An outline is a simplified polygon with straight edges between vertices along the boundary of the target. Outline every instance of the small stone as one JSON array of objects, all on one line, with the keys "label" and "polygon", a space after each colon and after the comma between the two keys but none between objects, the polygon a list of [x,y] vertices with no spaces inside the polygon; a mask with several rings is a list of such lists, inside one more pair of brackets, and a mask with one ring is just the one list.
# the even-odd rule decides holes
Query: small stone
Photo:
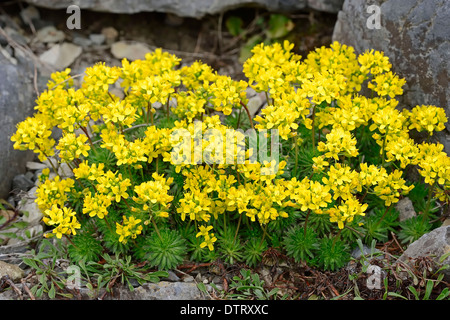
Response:
[{"label": "small stone", "polygon": [[32,181],[34,181],[34,174],[32,172],[28,171],[25,173],[25,176]]},{"label": "small stone", "polygon": [[106,27],[101,30],[101,34],[105,36],[106,43],[109,44],[113,43],[117,38],[119,34],[118,32],[115,28],[111,27]]},{"label": "small stone", "polygon": [[34,20],[39,20],[40,18],[40,14],[37,8],[31,5],[20,11],[20,16],[25,23],[27,24],[33,21]]},{"label": "small stone", "polygon": [[27,191],[34,186],[34,182],[30,179],[24,174],[19,174],[13,178],[12,185],[12,189],[15,190],[20,190]]},{"label": "small stone", "polygon": [[414,217],[416,216],[416,213],[413,205],[411,200],[407,197],[403,198],[404,199],[399,200],[397,204],[396,203],[396,208],[399,212],[399,221],[401,222]]},{"label": "small stone", "polygon": [[250,98],[247,104],[247,107],[252,118],[254,117],[262,105],[263,103],[262,99],[257,95],[253,96],[255,97]]},{"label": "small stone", "polygon": [[360,259],[362,255],[363,256],[372,256],[377,253],[382,252],[375,248],[376,249],[372,251],[368,246],[364,245],[363,246],[362,251],[359,246],[354,249],[351,254],[351,256],[355,259]]},{"label": "small stone", "polygon": [[201,273],[198,273],[195,278],[195,281],[200,282],[202,282],[202,277]]},{"label": "small stone", "polygon": [[58,175],[62,177],[66,177],[69,178],[73,176],[74,176],[74,174],[72,170],[68,165],[69,164],[62,162],[64,163],[61,163],[58,169]]},{"label": "small stone", "polygon": [[65,35],[62,31],[58,30],[53,26],[47,26],[37,31],[35,41],[45,43],[53,43],[62,41],[65,39]]},{"label": "small stone", "polygon": [[27,222],[31,225],[39,224],[43,216],[42,212],[38,207],[35,201],[36,197],[36,192],[37,188],[36,186],[29,190],[26,196],[20,201],[17,209],[22,213],[27,212],[23,216],[23,221]]},{"label": "small stone", "polygon": [[19,267],[17,265],[9,264],[0,260],[0,278],[4,276],[8,276],[12,281],[16,281],[24,277],[24,271]]},{"label": "small stone", "polygon": [[183,278],[183,282],[188,282],[186,283],[193,282],[194,282],[194,277],[190,276],[187,276]]},{"label": "small stone", "polygon": [[62,70],[71,65],[75,60],[82,52],[82,48],[74,44],[65,42],[65,43],[55,45],[51,48],[43,53],[39,57],[41,61],[48,64],[52,66],[58,70]]},{"label": "small stone", "polygon": [[126,58],[131,61],[145,58],[145,54],[151,51],[149,47],[142,43],[137,42],[129,43],[125,41],[119,41],[112,44],[111,48],[111,52],[115,58],[120,59]]},{"label": "small stone", "polygon": [[37,162],[30,162],[32,161],[28,162],[27,161],[26,166],[27,170],[34,171],[38,170],[42,170],[48,167],[45,164]]},{"label": "small stone", "polygon": [[106,38],[105,35],[101,34],[91,34],[90,33],[89,38],[94,44],[99,45],[100,45],[104,43]]},{"label": "small stone", "polygon": [[180,279],[173,271],[169,270],[168,273],[168,275],[167,280],[170,281],[175,282],[180,280]]},{"label": "small stone", "polygon": [[89,39],[83,36],[82,36],[77,35],[72,38],[72,43],[79,46],[84,47],[88,47],[92,45],[92,41]]}]

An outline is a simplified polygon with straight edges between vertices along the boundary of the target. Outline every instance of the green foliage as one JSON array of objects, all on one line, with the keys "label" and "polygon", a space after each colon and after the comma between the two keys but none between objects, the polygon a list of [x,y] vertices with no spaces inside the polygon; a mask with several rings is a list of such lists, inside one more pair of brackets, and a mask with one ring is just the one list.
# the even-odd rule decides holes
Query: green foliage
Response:
[{"label": "green foliage", "polygon": [[243,261],[250,267],[254,267],[259,263],[261,262],[263,254],[267,249],[267,242],[265,241],[261,242],[260,238],[250,238],[246,243],[244,247],[244,253],[243,255],[245,260]]},{"label": "green foliage", "polygon": [[348,262],[350,258],[349,247],[345,242],[341,241],[336,241],[336,239],[332,237],[325,237],[320,240],[320,245],[317,257],[317,264],[325,270],[329,270],[333,271],[338,269],[344,266]]},{"label": "green foliage", "polygon": [[72,243],[68,247],[68,252],[69,256],[72,261],[78,261],[82,260],[89,261],[98,261],[99,258],[103,251],[103,247],[101,243],[97,238],[93,231],[89,228],[81,232],[76,236],[72,238]]},{"label": "green foliage", "polygon": [[268,292],[264,287],[264,280],[261,280],[258,274],[253,273],[249,270],[245,269],[240,269],[240,276],[234,276],[229,286],[232,293],[226,296],[229,298],[239,300],[246,300],[250,299],[254,297],[258,300],[266,300],[273,299],[277,296],[278,289],[274,289]]},{"label": "green foliage", "polygon": [[130,290],[133,290],[132,279],[136,280],[140,284],[147,282],[159,282],[161,277],[167,277],[168,273],[164,271],[148,272],[145,268],[137,267],[132,261],[131,256],[125,256],[123,259],[118,256],[113,257],[109,255],[103,255],[104,263],[87,262],[85,269],[91,274],[99,279],[99,283],[98,287],[106,287],[107,291],[110,292],[112,286],[118,279],[122,284],[126,284]]},{"label": "green foliage", "polygon": [[416,216],[400,222],[400,230],[398,234],[398,238],[402,243],[407,244],[414,242],[426,233],[430,231],[432,226],[429,221],[422,216]]},{"label": "green foliage", "polygon": [[231,265],[235,263],[243,260],[243,247],[240,242],[239,238],[235,238],[236,230],[230,226],[226,229],[222,230],[218,237],[218,241],[220,241],[219,247],[219,251],[220,255],[224,262]]},{"label": "green foliage", "polygon": [[37,298],[43,298],[46,293],[50,299],[54,299],[56,295],[68,298],[73,298],[72,294],[63,291],[66,285],[66,273],[58,268],[58,260],[66,257],[65,252],[63,251],[61,243],[52,244],[49,240],[43,239],[40,244],[39,251],[32,250],[31,257],[23,258],[23,262],[34,270],[37,277],[38,283],[31,288],[31,293]]},{"label": "green foliage", "polygon": [[283,242],[288,256],[292,257],[296,262],[305,261],[310,261],[314,258],[319,246],[317,234],[312,228],[307,228],[305,233],[305,228],[298,226],[294,226],[289,229],[286,234]]},{"label": "green foliage", "polygon": [[182,263],[187,251],[186,243],[184,238],[182,238],[177,230],[162,229],[158,232],[154,230],[144,245],[144,248],[147,252],[146,258],[152,267],[156,267],[160,270],[166,270],[175,268]]}]

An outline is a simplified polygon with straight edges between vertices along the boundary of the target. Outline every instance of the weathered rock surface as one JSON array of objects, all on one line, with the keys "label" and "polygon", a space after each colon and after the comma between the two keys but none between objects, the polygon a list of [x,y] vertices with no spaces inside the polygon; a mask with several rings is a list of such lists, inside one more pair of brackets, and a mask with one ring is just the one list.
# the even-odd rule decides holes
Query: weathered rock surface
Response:
[{"label": "weathered rock surface", "polygon": [[[393,71],[406,79],[403,96],[399,97],[401,105],[405,107],[413,107],[417,105],[435,105],[446,109],[447,115],[450,119],[450,90],[448,90],[450,70],[450,18],[450,2],[446,0],[406,0],[402,1],[392,0],[376,0],[368,2],[364,0],[345,0],[342,11],[339,12],[333,35],[333,41],[337,41],[354,47],[358,54],[370,49],[382,51],[389,57],[393,67]],[[369,5],[377,5],[380,9],[380,28],[370,28],[374,11],[367,12]],[[450,129],[450,122],[446,122],[447,132],[439,134],[440,141],[446,146],[446,151],[450,154],[450,145],[447,140]]]},{"label": "weathered rock surface", "polygon": [[50,65],[56,69],[56,70],[60,71],[71,65],[75,60],[82,52],[82,48],[79,46],[72,43],[64,42],[65,43],[55,45],[48,50],[43,53],[39,57],[41,61]]},{"label": "weathered rock surface", "polygon": [[[410,244],[403,254],[398,258],[401,261],[407,262],[409,258],[414,259],[421,257],[433,257],[437,262],[445,254],[450,253],[450,226],[442,226],[424,235],[420,238],[414,242]],[[446,278],[450,279],[450,269],[446,269],[444,272]],[[450,265],[450,255],[442,263]]]},{"label": "weathered rock surface", "polygon": [[121,292],[120,297],[121,300],[203,300],[205,298],[194,282],[175,282],[161,281],[157,283],[146,283],[132,291],[126,289]]},{"label": "weathered rock surface", "polygon": [[399,221],[401,222],[414,217],[417,215],[414,208],[412,201],[407,197],[406,197],[398,201],[397,205],[395,206],[399,213]]},{"label": "weathered rock surface", "polygon": [[27,0],[28,3],[35,5],[53,9],[66,9],[69,5],[76,4],[82,9],[86,9],[95,11],[130,14],[141,12],[163,12],[172,13],[182,17],[202,18],[207,15],[217,14],[225,11],[242,7],[261,7],[269,10],[289,12],[310,8],[321,11],[333,13],[338,12],[342,5],[343,0],[280,0],[276,1],[264,0],[223,0],[219,1],[203,0],[194,0],[190,1],[180,0],[88,0],[75,2],[66,0]]},{"label": "weathered rock surface", "polygon": [[15,127],[17,123],[23,121],[27,116],[31,116],[33,112],[34,102],[36,95],[33,88],[33,79],[34,69],[32,63],[28,63],[20,59],[16,59],[18,62],[15,66],[0,53],[0,134],[2,141],[0,144],[0,173],[1,177],[0,182],[0,198],[7,198],[12,186],[12,180],[16,175],[24,172],[26,162],[32,160],[33,156],[33,152],[26,152],[13,149],[13,143],[9,140],[15,131]]},{"label": "weathered rock surface", "polygon": [[145,54],[152,51],[148,46],[142,43],[136,42],[119,41],[112,44],[111,48],[111,52],[115,58],[120,59],[125,58],[132,61],[145,58]]},{"label": "weathered rock surface", "polygon": [[4,276],[8,276],[12,281],[15,281],[20,279],[24,276],[24,272],[21,268],[16,265],[10,264],[3,261],[0,261],[0,278]]}]

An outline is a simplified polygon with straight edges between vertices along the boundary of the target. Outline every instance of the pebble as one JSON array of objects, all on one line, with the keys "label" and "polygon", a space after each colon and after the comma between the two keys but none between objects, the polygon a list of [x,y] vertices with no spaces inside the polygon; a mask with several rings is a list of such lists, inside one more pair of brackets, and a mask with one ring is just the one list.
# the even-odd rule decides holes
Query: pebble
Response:
[{"label": "pebble", "polygon": [[15,190],[20,190],[27,191],[33,187],[34,185],[34,181],[29,178],[24,174],[19,174],[14,177],[12,183],[12,189]]},{"label": "pebble", "polygon": [[111,48],[111,52],[115,58],[120,59],[126,58],[131,61],[145,58],[145,54],[152,50],[146,45],[142,43],[136,42],[131,43],[124,41],[120,41],[112,44]]},{"label": "pebble", "polygon": [[101,34],[105,36],[106,43],[109,44],[113,43],[117,38],[119,34],[117,30],[115,28],[111,27],[105,27],[101,30]]},{"label": "pebble", "polygon": [[24,276],[24,272],[21,268],[16,265],[11,264],[1,261],[0,262],[0,278],[4,276],[8,276],[12,281],[16,281],[20,279]]},{"label": "pebble", "polygon": [[41,61],[48,64],[52,66],[58,70],[63,70],[71,65],[75,60],[82,53],[82,49],[80,46],[67,42],[63,42],[65,43],[55,45],[51,48],[40,55],[39,57]]},{"label": "pebble", "polygon": [[45,43],[53,43],[62,41],[65,39],[65,35],[62,31],[58,30],[53,26],[47,26],[37,31],[35,41]]},{"label": "pebble", "polygon": [[25,8],[20,11],[20,16],[25,23],[28,24],[28,23],[33,21],[34,20],[39,20],[40,18],[40,14],[37,8],[31,5]]},{"label": "pebble", "polygon": [[90,41],[97,45],[100,45],[104,43],[106,39],[105,35],[101,34],[90,34],[89,37]]},{"label": "pebble", "polygon": [[404,199],[399,200],[397,204],[396,203],[396,208],[399,212],[399,221],[401,222],[414,217],[417,215],[414,208],[412,201],[407,197],[403,198]]},{"label": "pebble", "polygon": [[27,162],[26,165],[27,170],[34,171],[38,170],[42,170],[48,167],[44,164],[39,162]]}]

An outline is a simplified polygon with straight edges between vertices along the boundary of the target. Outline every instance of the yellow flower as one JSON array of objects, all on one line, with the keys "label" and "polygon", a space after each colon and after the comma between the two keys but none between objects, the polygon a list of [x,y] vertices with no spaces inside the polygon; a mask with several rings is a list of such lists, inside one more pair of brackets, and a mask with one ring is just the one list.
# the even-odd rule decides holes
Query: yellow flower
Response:
[{"label": "yellow flower", "polygon": [[373,80],[368,83],[368,88],[376,92],[380,96],[384,97],[385,96],[389,96],[391,99],[398,95],[402,95],[403,91],[402,86],[406,83],[405,79],[399,77],[390,71],[385,73],[376,75]]},{"label": "yellow flower", "polygon": [[402,177],[403,172],[399,170],[395,170],[386,177],[386,178],[379,181],[377,186],[374,189],[375,194],[383,200],[385,201],[385,205],[389,206],[398,202],[401,195],[407,195],[414,187],[414,185],[408,186],[407,187],[406,182]]},{"label": "yellow flower", "polygon": [[90,217],[95,217],[96,215],[99,219],[103,219],[108,213],[108,208],[111,204],[111,199],[108,195],[95,193],[93,197],[90,192],[85,196],[83,208],[82,210],[83,214],[89,214]]},{"label": "yellow flower", "polygon": [[[137,203],[143,205],[143,211],[148,211],[149,210],[159,216],[164,217],[168,217],[168,212],[166,211],[169,206],[171,201],[173,200],[173,196],[169,195],[170,184],[173,182],[173,178],[167,179],[157,173],[153,173],[152,178],[153,176],[154,181],[147,181],[140,184],[134,187],[134,191],[138,195],[132,198]],[[157,203],[160,206],[156,206]]]},{"label": "yellow flower", "polygon": [[36,192],[37,197],[35,201],[40,209],[43,211],[50,208],[54,205],[57,205],[63,208],[68,198],[67,192],[68,193],[71,191],[74,185],[75,181],[69,178],[61,180],[59,176],[57,176],[51,180],[47,180],[39,185]]},{"label": "yellow flower", "polygon": [[58,146],[57,144],[56,149],[60,150],[60,156],[62,160],[66,162],[70,162],[78,158],[82,155],[87,158],[88,154],[88,151],[92,148],[86,143],[88,139],[84,134],[76,136],[74,133],[66,133],[59,141]]},{"label": "yellow flower", "polygon": [[346,222],[352,222],[355,216],[364,216],[366,212],[364,212],[367,208],[369,204],[361,204],[356,198],[352,196],[346,200],[340,205],[331,209],[327,210],[327,212],[330,216],[330,222],[338,222],[338,228],[343,229]]},{"label": "yellow flower", "polygon": [[339,160],[339,156],[342,155],[348,157],[356,157],[359,153],[356,147],[356,139],[352,136],[350,132],[345,130],[340,127],[332,128],[331,132],[326,135],[326,142],[319,142],[317,149],[318,151],[325,152],[325,158],[334,158],[335,160]]},{"label": "yellow flower", "polygon": [[[64,207],[61,209],[55,204],[49,209],[45,210],[43,220],[47,225],[56,227],[51,231],[55,234],[58,239],[62,239],[62,235],[69,235],[71,234],[76,235],[76,229],[81,229],[81,224],[77,220],[74,211],[70,208]],[[51,237],[48,233],[45,237]]]},{"label": "yellow flower", "polygon": [[138,236],[137,235],[141,234],[143,229],[142,225],[138,225],[143,221],[140,219],[136,219],[133,215],[128,218],[125,216],[123,216],[123,225],[120,224],[116,222],[116,233],[120,236],[119,238],[119,242],[123,243],[127,243],[127,238],[132,237],[130,238],[134,239]]},{"label": "yellow flower", "polygon": [[408,115],[410,123],[409,129],[415,129],[420,132],[426,130],[432,136],[434,131],[441,131],[445,129],[445,124],[448,120],[445,113],[445,109],[430,105],[422,105],[414,107]]},{"label": "yellow flower", "polygon": [[217,239],[214,234],[215,233],[211,233],[208,237],[205,237],[205,241],[200,244],[200,248],[204,248],[204,247],[208,246],[209,250],[212,251],[214,250],[214,242],[218,241],[217,240]]},{"label": "yellow flower", "polygon": [[45,161],[50,156],[54,156],[54,151],[53,147],[55,143],[55,140],[51,138],[52,132],[46,117],[38,115],[33,117],[29,117],[25,120],[17,124],[17,131],[12,135],[11,139],[14,143],[14,149],[23,150],[31,150],[39,155],[40,161]]}]

